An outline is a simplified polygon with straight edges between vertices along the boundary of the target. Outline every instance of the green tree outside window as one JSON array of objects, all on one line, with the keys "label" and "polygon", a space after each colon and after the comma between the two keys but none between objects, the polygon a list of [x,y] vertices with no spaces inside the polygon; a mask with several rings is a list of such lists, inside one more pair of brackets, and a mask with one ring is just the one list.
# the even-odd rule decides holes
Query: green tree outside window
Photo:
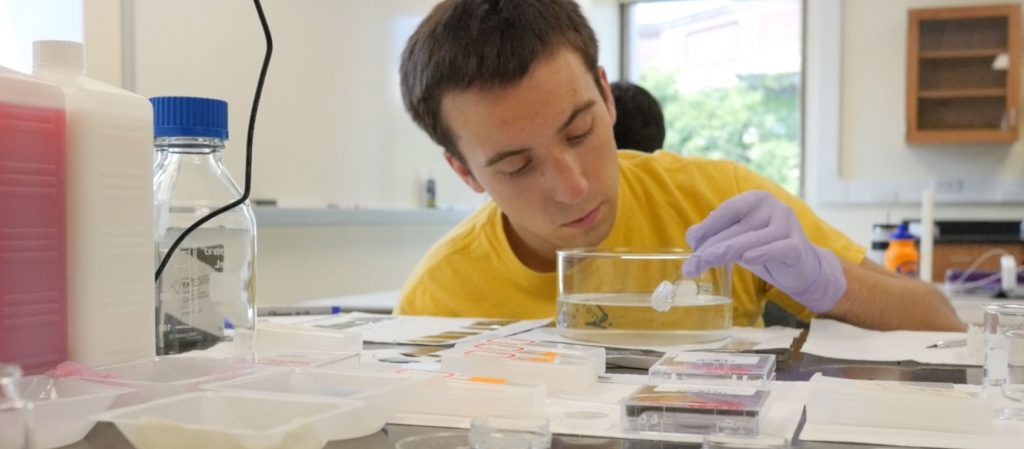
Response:
[{"label": "green tree outside window", "polygon": [[639,83],[651,92],[661,104],[665,118],[666,132],[665,149],[686,155],[736,161],[768,177],[794,194],[799,194],[800,182],[800,77],[798,73],[791,73],[737,76],[738,82],[733,86],[704,88],[690,93],[681,92],[677,85],[679,74],[649,67],[641,71]]}]

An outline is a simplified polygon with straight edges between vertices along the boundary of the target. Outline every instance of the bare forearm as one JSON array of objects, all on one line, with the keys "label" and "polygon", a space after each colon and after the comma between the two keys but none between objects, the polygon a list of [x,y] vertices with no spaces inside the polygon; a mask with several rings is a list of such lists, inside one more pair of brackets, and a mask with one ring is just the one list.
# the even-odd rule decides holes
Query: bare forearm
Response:
[{"label": "bare forearm", "polygon": [[966,328],[956,315],[947,298],[936,288],[919,280],[896,276],[880,271],[874,263],[867,260],[861,267],[842,260],[842,266],[847,282],[846,291],[834,308],[824,316],[841,320],[861,327],[882,330],[913,330],[962,331]]}]

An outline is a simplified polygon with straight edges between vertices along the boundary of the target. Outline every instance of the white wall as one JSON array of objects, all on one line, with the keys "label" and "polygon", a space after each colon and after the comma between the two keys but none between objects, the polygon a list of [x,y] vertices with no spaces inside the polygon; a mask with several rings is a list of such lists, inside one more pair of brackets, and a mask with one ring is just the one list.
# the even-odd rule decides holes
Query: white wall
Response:
[{"label": "white wall", "polygon": [[[257,122],[254,147],[254,198],[276,198],[281,206],[322,208],[331,203],[342,207],[409,208],[418,206],[422,180],[429,171],[437,180],[439,205],[476,206],[482,199],[464,186],[443,161],[442,152],[412,123],[401,103],[398,82],[398,59],[406,39],[438,0],[336,1],[312,0],[263,0],[263,4],[274,38],[274,52]],[[124,0],[129,54],[125,83],[144,96],[169,95],[209,96],[228,100],[231,140],[224,159],[238,180],[243,172],[245,129],[264,46],[262,34],[251,2],[191,0],[174,1]],[[259,302],[281,304],[312,298],[399,288],[426,249],[452,226],[433,224],[391,224],[312,227],[259,227],[257,283]],[[581,5],[591,20],[601,44],[600,58],[611,79],[619,78],[618,0],[581,0]],[[87,0],[109,17],[116,17],[116,0]],[[118,54],[112,45],[102,44],[105,56]]]},{"label": "white wall", "polygon": [[[402,106],[398,84],[398,62],[404,42],[437,0],[339,1],[305,0],[268,0],[263,3],[276,43],[257,123],[254,198],[276,198],[282,206],[323,207],[328,204],[369,207],[416,207],[424,174],[430,171],[438,180],[438,202],[443,205],[477,205],[481,199],[462,184],[442,160],[440,150],[411,122]],[[134,89],[142,95],[196,95],[222,98],[229,101],[232,143],[224,157],[232,173],[241,173],[245,126],[263,50],[263,39],[251,2],[186,0],[172,2],[134,1]],[[618,34],[617,5],[613,0],[591,0],[583,3],[594,19],[603,44],[602,56],[618,76]]]},{"label": "white wall", "polygon": [[83,0],[83,7],[83,42],[86,48],[86,72],[88,76],[109,84],[117,86],[123,86],[122,69],[123,43],[121,13],[121,0]]},{"label": "white wall", "polygon": [[[816,180],[821,176],[839,177],[845,182],[858,182],[862,185],[885,184],[896,180],[917,179],[924,185],[931,179],[966,178],[992,178],[1010,182],[1020,182],[1024,177],[1024,143],[1019,141],[1011,145],[907,145],[904,140],[904,130],[907,11],[912,8],[958,6],[992,3],[984,0],[844,0],[841,6],[841,35],[839,77],[839,99],[817,96],[815,75],[821,75],[821,52],[816,50],[824,40],[816,29],[823,4],[834,0],[810,0],[808,4],[807,67],[806,161],[807,198],[821,216],[862,244],[869,242],[871,224],[885,221],[888,215],[893,220],[919,217],[918,204],[898,204],[882,200],[872,205],[838,206],[822,200],[821,186]],[[970,205],[945,203],[937,206],[935,214],[938,220],[1024,219],[1024,207],[1020,204],[998,204]],[[815,137],[829,126],[819,121],[816,105],[839,101],[838,147],[814,144],[821,141]],[[837,152],[839,160],[839,169],[823,167],[818,163],[826,152]],[[1017,0],[1002,3],[1021,3]]]}]

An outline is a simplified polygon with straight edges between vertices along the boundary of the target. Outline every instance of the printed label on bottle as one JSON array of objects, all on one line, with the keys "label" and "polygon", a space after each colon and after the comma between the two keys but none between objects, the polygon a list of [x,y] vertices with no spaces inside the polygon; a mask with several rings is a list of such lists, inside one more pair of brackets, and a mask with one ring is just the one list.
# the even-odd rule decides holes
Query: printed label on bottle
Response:
[{"label": "printed label on bottle", "polygon": [[214,285],[220,282],[224,267],[225,248],[221,243],[215,245],[179,248],[165,269],[159,284],[160,291],[159,300],[161,311],[159,330],[161,343],[159,352],[163,355],[173,354],[211,347],[224,338],[224,324],[220,305],[213,297]]},{"label": "printed label on bottle", "polygon": [[[250,338],[254,319],[252,299],[252,279],[254,243],[250,231],[243,229],[214,227],[197,229],[189,235],[170,260],[158,284],[158,352],[163,355],[180,353],[198,349],[204,349],[230,339],[246,341]],[[183,229],[171,227],[161,236],[161,253],[166,250]]]}]

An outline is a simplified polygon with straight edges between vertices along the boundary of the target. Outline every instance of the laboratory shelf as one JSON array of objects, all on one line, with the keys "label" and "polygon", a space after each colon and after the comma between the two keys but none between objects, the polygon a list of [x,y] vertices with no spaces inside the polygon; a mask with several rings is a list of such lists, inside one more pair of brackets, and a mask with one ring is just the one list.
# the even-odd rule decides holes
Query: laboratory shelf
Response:
[{"label": "laboratory shelf", "polygon": [[454,225],[472,213],[472,209],[362,209],[300,208],[254,207],[257,225],[278,227],[295,226],[332,226],[355,225],[428,225],[445,224]]}]

